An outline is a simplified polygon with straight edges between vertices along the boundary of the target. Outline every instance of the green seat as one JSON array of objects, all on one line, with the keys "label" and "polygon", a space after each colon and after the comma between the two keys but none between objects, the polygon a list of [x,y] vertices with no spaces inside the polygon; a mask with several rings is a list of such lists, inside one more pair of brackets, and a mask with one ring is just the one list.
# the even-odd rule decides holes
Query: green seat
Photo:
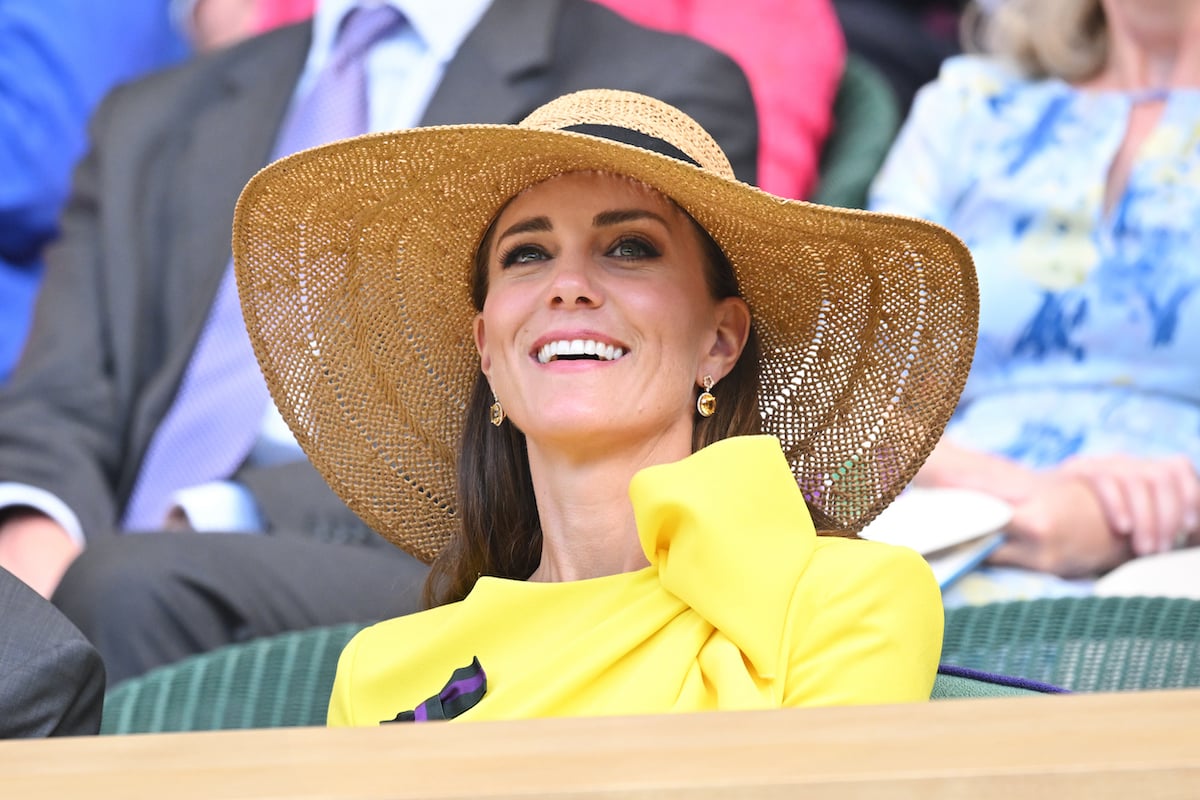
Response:
[{"label": "green seat", "polygon": [[[348,624],[277,635],[225,647],[161,667],[115,686],[106,696],[101,734],[119,734],[323,725],[340,651],[363,624]],[[938,699],[1022,695],[1036,692],[957,676],[937,675],[932,697]]]},{"label": "green seat", "polygon": [[1179,688],[1200,686],[1200,600],[1156,597],[1068,597],[970,606],[947,610],[942,663],[1030,679],[1081,692]]},{"label": "green seat", "polygon": [[[942,663],[1050,684],[1075,691],[1103,691],[1200,686],[1200,600],[1157,598],[1091,598],[1020,601],[948,610]],[[353,623],[290,633],[233,645],[159,668],[114,687],[106,696],[101,732],[108,734],[323,725],[338,658],[347,641],[366,624]],[[938,674],[932,695],[933,700],[1037,694],[1028,689],[958,676]]]},{"label": "green seat", "polygon": [[232,645],[161,667],[113,687],[106,695],[100,733],[111,734],[323,725],[340,650],[365,623],[352,623],[289,633]]},{"label": "green seat", "polygon": [[[323,726],[341,650],[364,624],[346,624],[285,633],[228,646],[155,669],[113,687],[105,697],[101,734],[180,732],[184,730],[223,730],[235,728],[272,728],[296,726]],[[938,675],[934,685],[934,699],[973,697],[1003,697],[1037,692],[954,675]]]},{"label": "green seat", "polygon": [[[363,624],[348,624],[288,633],[228,646],[165,666],[121,683],[106,695],[101,734],[120,734],[324,725],[339,652]],[[964,698],[1036,694],[1029,690],[960,677],[938,674],[932,699]]]},{"label": "green seat", "polygon": [[899,126],[900,112],[897,102],[887,81],[868,61],[849,53],[833,106],[833,128],[824,146],[818,167],[818,183],[810,200],[821,204],[852,208],[865,208],[869,185],[882,164]]}]

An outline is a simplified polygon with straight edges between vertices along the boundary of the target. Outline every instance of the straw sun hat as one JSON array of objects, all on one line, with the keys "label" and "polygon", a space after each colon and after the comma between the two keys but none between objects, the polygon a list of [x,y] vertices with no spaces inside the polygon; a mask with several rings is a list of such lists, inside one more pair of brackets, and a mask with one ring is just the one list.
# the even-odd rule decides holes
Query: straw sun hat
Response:
[{"label": "straw sun hat", "polygon": [[880,512],[906,484],[936,443],[959,397],[972,359],[978,316],[977,279],[968,250],[950,232],[924,221],[784,200],[737,181],[721,148],[692,118],[654,99],[626,92],[591,90],[560,97],[517,124],[430,127],[361,136],[298,153],[265,167],[244,188],[234,216],[233,245],[238,288],[250,337],[275,403],[311,461],[341,498],[382,536],[427,562],[435,556],[455,529],[456,462],[464,412],[480,364],[473,344],[469,278],[475,250],[494,216],[514,195],[550,177],[575,170],[601,170],[633,177],[669,196],[712,235],[732,264],[761,339],[760,398],[764,431],[779,438],[806,499],[849,530],[858,530]]}]

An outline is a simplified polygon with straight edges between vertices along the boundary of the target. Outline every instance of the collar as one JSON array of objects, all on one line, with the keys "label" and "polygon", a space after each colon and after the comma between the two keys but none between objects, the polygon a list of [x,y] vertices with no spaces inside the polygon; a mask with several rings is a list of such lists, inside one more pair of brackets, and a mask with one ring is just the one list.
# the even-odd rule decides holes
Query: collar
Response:
[{"label": "collar", "polygon": [[332,50],[337,33],[346,15],[359,6],[368,7],[385,4],[393,6],[404,15],[421,42],[440,63],[447,63],[453,58],[459,47],[490,5],[492,0],[440,0],[436,3],[425,0],[319,0],[313,19],[313,37],[310,52],[309,67],[319,69]]}]

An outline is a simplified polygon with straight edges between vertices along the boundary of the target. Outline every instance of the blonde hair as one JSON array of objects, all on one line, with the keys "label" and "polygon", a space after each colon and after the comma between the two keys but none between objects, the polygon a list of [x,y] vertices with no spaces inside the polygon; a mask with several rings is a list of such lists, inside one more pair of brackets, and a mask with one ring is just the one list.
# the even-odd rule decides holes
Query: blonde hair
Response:
[{"label": "blonde hair", "polygon": [[983,4],[974,0],[963,16],[963,39],[966,50],[987,53],[1009,61],[1026,75],[1033,78],[1054,77],[1070,82],[1082,81],[1095,76],[1103,67],[1108,51],[1108,27],[1101,0],[1003,0]]}]

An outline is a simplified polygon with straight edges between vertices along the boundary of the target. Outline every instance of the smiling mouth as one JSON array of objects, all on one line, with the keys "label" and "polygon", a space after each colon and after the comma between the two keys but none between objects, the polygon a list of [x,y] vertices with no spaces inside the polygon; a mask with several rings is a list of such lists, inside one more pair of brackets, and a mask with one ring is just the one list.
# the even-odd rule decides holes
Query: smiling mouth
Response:
[{"label": "smiling mouth", "polygon": [[623,348],[592,340],[575,339],[548,342],[540,348],[536,355],[537,361],[541,364],[562,360],[579,360],[614,361],[622,357],[626,352]]}]

